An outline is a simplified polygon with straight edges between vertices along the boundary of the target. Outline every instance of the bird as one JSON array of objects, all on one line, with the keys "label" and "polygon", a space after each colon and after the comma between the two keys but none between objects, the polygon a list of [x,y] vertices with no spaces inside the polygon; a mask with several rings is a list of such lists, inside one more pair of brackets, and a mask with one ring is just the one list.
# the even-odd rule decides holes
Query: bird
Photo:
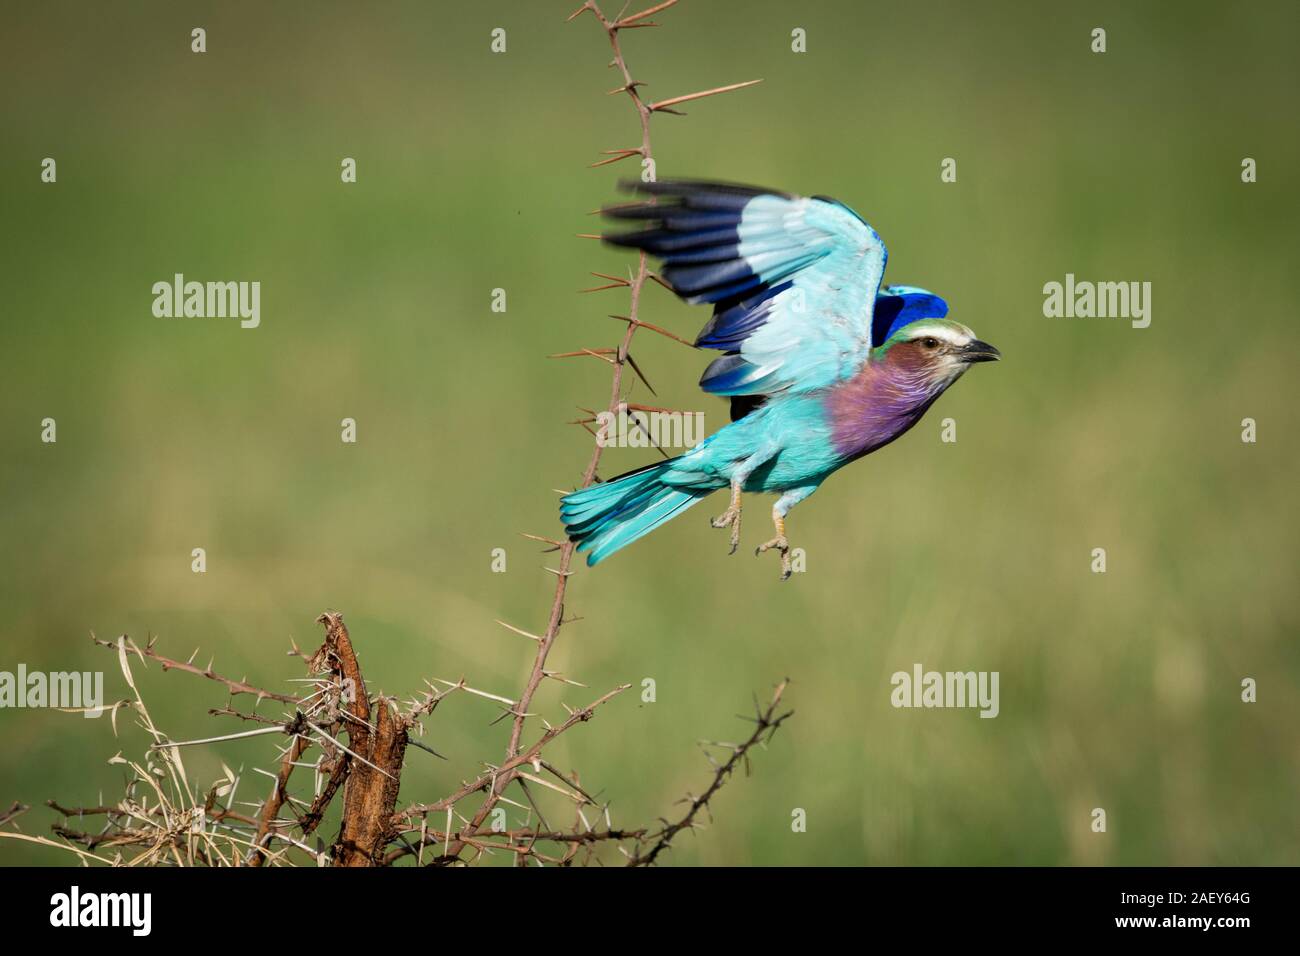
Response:
[{"label": "bird", "polygon": [[1000,360],[1000,351],[948,316],[948,305],[941,297],[918,286],[882,286],[888,252],[878,233],[848,205],[826,196],[809,197],[737,184],[687,180],[623,183],[640,198],[601,209],[624,230],[602,233],[605,243],[642,251],[660,260],[659,277],[685,303],[713,305],[712,315],[694,342],[696,347],[723,353],[707,366],[699,383],[704,392],[730,399],[730,422],[683,454],[571,492],[561,498],[560,513],[568,538],[593,566],[715,493],[729,488],[729,505],[710,525],[729,530],[731,554],[739,548],[743,493],[776,493],[771,515],[775,535],[755,549],[756,556],[774,550],[781,558],[781,581],[791,577],[792,563],[786,524],[787,514],[841,467],[884,447],[915,426],[932,404],[974,364]]}]

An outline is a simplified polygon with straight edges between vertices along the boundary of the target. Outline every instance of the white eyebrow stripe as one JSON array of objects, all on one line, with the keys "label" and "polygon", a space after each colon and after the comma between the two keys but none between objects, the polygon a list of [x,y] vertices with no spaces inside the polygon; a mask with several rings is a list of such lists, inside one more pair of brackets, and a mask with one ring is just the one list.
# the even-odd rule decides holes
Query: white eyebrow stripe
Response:
[{"label": "white eyebrow stripe", "polygon": [[939,338],[951,345],[959,347],[964,346],[975,338],[974,333],[964,327],[960,330],[947,324],[930,326],[918,323],[912,336],[912,340],[928,336]]}]

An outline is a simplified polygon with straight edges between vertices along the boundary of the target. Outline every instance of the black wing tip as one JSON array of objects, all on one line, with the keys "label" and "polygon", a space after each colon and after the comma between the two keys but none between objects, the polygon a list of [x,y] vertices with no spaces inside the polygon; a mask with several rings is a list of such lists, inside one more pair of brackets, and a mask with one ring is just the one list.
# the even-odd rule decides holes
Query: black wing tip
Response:
[{"label": "black wing tip", "polygon": [[[606,219],[647,221],[647,233],[653,229],[653,221],[663,219],[665,214],[688,204],[692,197],[709,195],[744,197],[773,196],[791,200],[799,198],[796,194],[738,183],[688,179],[675,179],[646,182],[624,179],[618,183],[620,190],[648,196],[682,200],[680,204],[666,204],[653,200],[609,204],[601,207],[600,214]],[[601,238],[612,245],[638,248],[642,246],[641,232],[602,234]]]},{"label": "black wing tip", "polygon": [[687,196],[704,193],[751,196],[771,195],[787,199],[797,199],[797,195],[786,191],[732,182],[685,178],[644,182],[637,180],[620,180],[618,187],[624,191],[644,193],[648,195]]},{"label": "black wing tip", "polygon": [[[610,204],[600,208],[601,215],[608,219],[643,223],[645,228],[601,233],[603,243],[616,247],[639,249],[663,259],[682,252],[717,244],[714,236],[707,243],[698,235],[692,240],[692,225],[681,225],[682,217],[697,216],[693,229],[723,230],[740,222],[740,212],[749,198],[771,196],[791,200],[800,198],[794,194],[745,184],[695,179],[671,179],[648,182],[624,179],[618,184],[623,191],[653,197],[649,200]],[[678,265],[685,271],[675,277],[671,266],[661,271],[661,277],[678,297],[687,298],[716,288],[717,282],[698,285],[704,278],[735,258],[730,255],[719,259],[697,258],[688,264],[684,255]],[[672,242],[680,235],[689,244],[673,246]],[[665,221],[670,216],[679,224],[669,227]],[[742,276],[729,276],[726,280],[732,284]],[[753,289],[747,286],[737,292],[751,293]],[[734,221],[718,222],[728,216],[734,216]],[[699,299],[706,303],[717,299]],[[714,220],[705,224],[699,219]]]},{"label": "black wing tip", "polygon": [[661,219],[666,210],[664,206],[652,202],[638,201],[605,205],[600,208],[600,213],[604,218],[642,220],[653,219]]},{"label": "black wing tip", "polygon": [[[617,184],[622,191],[653,197],[649,200],[607,204],[598,210],[604,218],[624,220],[656,220],[664,218],[665,214],[685,208],[690,209],[695,207],[691,200],[702,201],[701,197],[721,197],[752,198],[762,196],[772,196],[789,200],[799,199],[798,195],[782,191],[736,183],[686,179],[659,180],[652,182],[624,179]],[[738,209],[744,203],[724,203],[723,208],[733,206]],[[671,203],[657,201],[664,198],[678,201]],[[711,208],[711,204],[706,204],[705,208]]]},{"label": "black wing tip", "polygon": [[605,244],[626,248],[643,248],[649,236],[654,230],[611,233],[602,233],[600,237]]}]

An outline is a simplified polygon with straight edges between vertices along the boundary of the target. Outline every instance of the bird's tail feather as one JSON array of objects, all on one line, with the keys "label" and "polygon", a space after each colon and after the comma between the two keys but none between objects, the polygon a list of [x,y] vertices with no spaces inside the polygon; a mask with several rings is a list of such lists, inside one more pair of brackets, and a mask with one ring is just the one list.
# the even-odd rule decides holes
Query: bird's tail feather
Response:
[{"label": "bird's tail feather", "polygon": [[670,460],[649,466],[608,481],[570,493],[561,500],[561,517],[570,540],[578,543],[578,552],[589,552],[586,563],[593,565],[657,528],[696,503],[715,489],[698,489],[680,488],[664,483],[662,479],[675,460]]}]

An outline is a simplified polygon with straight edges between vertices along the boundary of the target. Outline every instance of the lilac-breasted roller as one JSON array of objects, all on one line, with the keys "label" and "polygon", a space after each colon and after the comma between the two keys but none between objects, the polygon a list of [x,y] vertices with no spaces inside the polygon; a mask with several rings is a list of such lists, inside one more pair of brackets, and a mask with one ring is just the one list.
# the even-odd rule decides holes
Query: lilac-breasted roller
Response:
[{"label": "lilac-breasted roller", "polygon": [[568,534],[592,566],[676,516],[717,490],[730,487],[730,505],[711,525],[729,529],[732,554],[739,545],[742,491],[778,493],[772,512],[775,536],[755,550],[780,553],[783,581],[792,571],[784,517],[837,469],[892,442],[918,422],[929,406],[974,363],[999,359],[999,351],[947,316],[948,306],[938,295],[911,286],[881,286],[888,253],[876,231],[848,206],[827,197],[810,198],[742,186],[685,181],[630,185],[652,199],[603,209],[605,216],[643,222],[644,229],[603,236],[608,243],[645,250],[663,261],[661,277],[685,302],[713,304],[713,314],[694,344],[724,353],[707,367],[699,384],[705,392],[731,398],[731,422],[684,454],[568,494],[561,501],[561,516]]}]

